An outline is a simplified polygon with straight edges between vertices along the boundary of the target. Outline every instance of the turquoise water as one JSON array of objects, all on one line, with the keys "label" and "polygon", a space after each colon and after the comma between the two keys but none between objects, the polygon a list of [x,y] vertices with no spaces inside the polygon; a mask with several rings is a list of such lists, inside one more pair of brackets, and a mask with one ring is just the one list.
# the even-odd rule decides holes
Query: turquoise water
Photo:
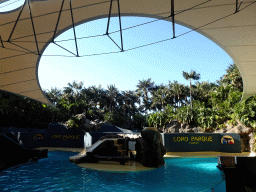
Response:
[{"label": "turquoise water", "polygon": [[0,176],[0,191],[24,192],[33,191],[41,192],[46,191],[50,192],[57,191],[70,191],[74,192],[89,191],[95,192],[99,191],[104,192],[156,192],[193,192],[208,191],[214,186],[221,182],[224,178],[223,173],[216,167],[217,163],[217,158],[175,158],[165,159],[166,165],[158,169],[147,171],[121,173],[115,172],[95,171],[79,167],[74,164],[70,163],[68,157],[77,154],[70,152],[49,152],[48,159],[44,159],[35,164],[23,166],[13,170],[4,172]]}]

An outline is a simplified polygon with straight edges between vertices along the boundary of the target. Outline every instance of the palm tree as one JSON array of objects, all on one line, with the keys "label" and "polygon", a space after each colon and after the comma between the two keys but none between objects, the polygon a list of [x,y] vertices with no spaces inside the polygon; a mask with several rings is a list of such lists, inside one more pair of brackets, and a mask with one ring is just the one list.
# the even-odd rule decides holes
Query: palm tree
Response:
[{"label": "palm tree", "polygon": [[94,111],[97,116],[98,114],[97,119],[101,119],[101,115],[103,111],[107,105],[107,99],[106,92],[100,85],[97,87],[94,85],[87,88],[82,89],[81,94],[84,107],[84,112],[87,113],[87,111]]},{"label": "palm tree", "polygon": [[151,78],[150,78],[146,80],[143,79],[141,82],[139,79],[139,83],[136,85],[138,89],[135,91],[140,94],[143,100],[143,103],[145,110],[146,111],[150,109],[150,104],[151,106],[149,99],[148,93],[153,89],[154,89],[154,82],[151,81]]},{"label": "palm tree", "polygon": [[48,91],[44,91],[44,92],[47,97],[56,107],[57,108],[51,108],[52,120],[52,122],[56,122],[57,120],[58,107],[60,107],[59,105],[62,95],[62,91],[56,87],[55,88],[51,88],[51,90],[47,92]]},{"label": "palm tree", "polygon": [[212,91],[215,86],[216,88],[216,84],[208,82],[209,81],[204,81],[202,82],[196,82],[195,86],[196,88],[195,92],[194,96],[195,94],[195,99],[201,101],[199,102],[203,102],[207,103],[210,97],[211,93],[211,91]]},{"label": "palm tree", "polygon": [[169,102],[170,104],[170,98],[171,94],[169,89],[166,86],[165,88],[161,88],[155,91],[154,91],[152,99],[152,107],[155,107],[159,109],[160,110],[165,110],[166,107]]},{"label": "palm tree", "polygon": [[86,90],[83,91],[86,93],[87,98],[87,102],[91,104],[96,110],[98,106],[101,110],[103,107],[105,102],[104,101],[104,96],[105,92],[103,88],[102,88],[100,84],[97,88],[94,84],[93,86],[91,86]]},{"label": "palm tree", "polygon": [[110,111],[113,112],[113,111],[116,106],[117,97],[119,93],[118,89],[114,86],[116,85],[107,85],[107,89],[108,88],[106,92],[107,92],[107,95],[110,102],[109,105],[110,103]]},{"label": "palm tree", "polygon": [[[66,87],[64,87],[62,98],[63,99],[62,102],[65,106],[65,107],[68,111],[69,117],[81,112],[82,109],[80,108],[82,107],[81,94],[83,84],[82,82],[78,83],[75,81],[72,82],[74,83],[68,83],[68,86]],[[70,113],[71,111],[71,115]]]},{"label": "palm tree", "polygon": [[83,85],[83,82],[78,83],[75,81],[74,80],[72,84],[70,83],[68,83],[68,87],[64,87],[64,91],[62,92],[69,94],[71,94],[75,100],[75,104],[77,100],[80,96],[80,93],[82,89]]},{"label": "palm tree", "polygon": [[[184,93],[184,85],[183,85],[179,83],[177,82],[179,81],[174,80],[173,84],[170,80],[169,82],[169,86],[168,84],[170,90],[172,93],[174,97],[174,103],[176,104],[175,111],[177,107],[178,109],[178,103],[181,102],[181,98]],[[177,101],[176,99],[177,97]]]},{"label": "palm tree", "polygon": [[124,111],[124,116],[127,117],[127,115],[130,119],[132,115],[133,117],[136,111],[137,113],[137,109],[136,104],[139,104],[140,102],[139,98],[135,93],[134,91],[122,91],[123,101],[123,105],[122,107]]},{"label": "palm tree", "polygon": [[59,101],[62,94],[61,90],[56,87],[55,88],[51,88],[51,90],[47,92],[48,91],[44,91],[45,94],[50,101],[54,104],[58,103],[58,101]]},{"label": "palm tree", "polygon": [[243,82],[242,77],[236,64],[230,64],[230,65],[226,70],[226,72],[227,74],[223,76],[219,82],[221,84],[225,84],[223,83],[230,84],[233,86],[233,87],[241,92],[243,91]]},{"label": "palm tree", "polygon": [[192,90],[192,86],[191,81],[194,80],[199,80],[200,78],[200,74],[193,70],[191,70],[190,73],[188,73],[184,71],[182,71],[182,73],[183,77],[187,80],[189,80],[190,84],[190,98],[191,108],[192,106],[192,96],[191,92]]}]

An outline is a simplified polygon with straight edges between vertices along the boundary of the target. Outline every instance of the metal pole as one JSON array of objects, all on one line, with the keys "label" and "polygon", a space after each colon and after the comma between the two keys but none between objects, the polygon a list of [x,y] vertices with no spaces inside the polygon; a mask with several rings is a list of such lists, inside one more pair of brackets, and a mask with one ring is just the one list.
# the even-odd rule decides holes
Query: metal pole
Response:
[{"label": "metal pole", "polygon": [[174,12],[174,0],[171,0],[171,12],[172,20],[173,34],[173,38],[175,38],[175,25]]},{"label": "metal pole", "polygon": [[0,39],[2,46],[2,48],[5,48],[2,40],[1,36],[0,34]]},{"label": "metal pole", "polygon": [[111,13],[112,7],[112,0],[111,0],[110,5],[109,13],[107,26],[106,35],[108,35],[109,26]]},{"label": "metal pole", "polygon": [[57,30],[60,18],[62,11],[64,3],[65,0],[63,0],[61,6],[59,14],[56,25],[53,37],[52,38],[52,42],[54,42],[54,40]]},{"label": "metal pole", "polygon": [[10,40],[13,34],[14,30],[15,29],[19,19],[23,10],[25,6],[28,1],[29,0],[26,0],[26,3],[25,1],[20,12],[17,18],[13,28],[9,37],[7,41],[10,42]]},{"label": "metal pole", "polygon": [[74,21],[72,9],[71,0],[69,0],[70,4],[70,9],[72,21],[74,35],[76,48],[77,56],[78,58],[79,56],[78,49],[76,35]]},{"label": "metal pole", "polygon": [[235,13],[239,12],[238,11],[238,0],[236,0],[236,9]]},{"label": "metal pole", "polygon": [[122,32],[121,21],[120,8],[119,0],[117,0],[118,6],[119,19],[120,31],[121,45],[121,51],[123,51],[123,45]]},{"label": "metal pole", "polygon": [[33,30],[35,40],[37,49],[38,55],[40,55],[38,44],[36,34],[34,25],[33,21],[32,14],[30,6],[30,4],[29,0],[28,0],[28,4],[30,15],[31,22]]}]

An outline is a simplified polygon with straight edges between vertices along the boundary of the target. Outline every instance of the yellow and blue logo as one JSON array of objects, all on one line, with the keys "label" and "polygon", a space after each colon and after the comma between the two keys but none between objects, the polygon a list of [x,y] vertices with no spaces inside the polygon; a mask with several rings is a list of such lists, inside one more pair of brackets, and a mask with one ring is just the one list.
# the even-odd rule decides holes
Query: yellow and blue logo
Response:
[{"label": "yellow and blue logo", "polygon": [[35,136],[34,134],[33,140],[43,140],[43,135],[41,134],[36,134]]},{"label": "yellow and blue logo", "polygon": [[234,140],[231,136],[227,135],[225,137],[224,135],[221,139],[221,143],[224,144],[234,144]]}]

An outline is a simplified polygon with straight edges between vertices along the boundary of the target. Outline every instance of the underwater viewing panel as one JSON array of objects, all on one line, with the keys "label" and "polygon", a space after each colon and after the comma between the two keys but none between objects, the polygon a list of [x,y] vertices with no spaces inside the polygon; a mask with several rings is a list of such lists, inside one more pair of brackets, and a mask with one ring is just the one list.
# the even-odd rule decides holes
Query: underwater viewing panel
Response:
[{"label": "underwater viewing panel", "polygon": [[240,135],[233,133],[164,133],[166,134],[162,134],[164,138],[164,144],[166,148],[167,152],[192,152],[209,151],[224,152],[237,153],[241,153],[242,149],[241,146],[241,142]]}]

